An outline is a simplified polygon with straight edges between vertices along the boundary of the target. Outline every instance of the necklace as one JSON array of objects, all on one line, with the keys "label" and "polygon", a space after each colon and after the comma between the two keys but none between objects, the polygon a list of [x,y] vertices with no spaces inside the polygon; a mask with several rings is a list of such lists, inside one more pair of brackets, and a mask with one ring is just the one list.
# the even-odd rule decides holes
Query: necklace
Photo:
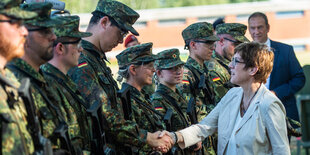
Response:
[{"label": "necklace", "polygon": [[[246,112],[248,108],[249,107],[251,102],[256,95],[260,87],[260,85],[257,90],[256,90],[254,94],[251,98],[248,103],[248,106],[246,107],[244,107],[243,100],[242,98],[242,103],[240,105],[241,113],[242,117]],[[243,95],[244,97],[244,94]]]}]

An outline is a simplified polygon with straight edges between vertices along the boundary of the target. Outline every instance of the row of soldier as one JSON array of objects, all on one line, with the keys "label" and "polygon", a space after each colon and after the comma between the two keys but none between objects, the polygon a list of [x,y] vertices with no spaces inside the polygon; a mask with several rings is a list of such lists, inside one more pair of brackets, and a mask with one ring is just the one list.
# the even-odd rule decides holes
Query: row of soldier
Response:
[{"label": "row of soldier", "polygon": [[[140,35],[132,26],[139,17],[138,13],[120,2],[111,0],[99,0],[86,32],[79,32],[79,16],[50,17],[51,3],[32,3],[19,5],[21,1],[5,0],[0,3],[0,31],[1,73],[1,120],[2,154],[31,154],[35,153],[74,154],[127,154],[131,152],[135,154],[156,154],[153,148],[162,147],[171,148],[173,142],[169,136],[158,138],[160,130],[176,131],[198,122],[203,118],[215,107],[217,103],[233,85],[229,83],[229,69],[221,67],[223,63],[227,65],[232,57],[233,53],[233,47],[249,40],[244,36],[247,26],[240,24],[221,24],[216,28],[217,36],[221,35],[232,44],[230,50],[226,50],[219,38],[213,34],[212,24],[204,22],[191,24],[181,33],[185,43],[185,47],[190,51],[187,63],[181,62],[178,49],[171,49],[163,51],[156,55],[152,54],[152,43],[146,43],[128,48],[116,56],[119,66],[119,80],[126,79],[120,90],[112,75],[110,68],[106,65],[107,59],[105,53],[110,51],[120,43],[129,31],[135,35]],[[216,137],[210,137],[195,147],[182,150],[176,146],[170,152],[174,154],[216,154]],[[142,87],[152,84],[153,72],[156,72],[157,88],[150,101],[143,91]],[[210,59],[215,48],[222,48],[226,59]],[[218,71],[222,72],[223,78],[218,75]]]}]

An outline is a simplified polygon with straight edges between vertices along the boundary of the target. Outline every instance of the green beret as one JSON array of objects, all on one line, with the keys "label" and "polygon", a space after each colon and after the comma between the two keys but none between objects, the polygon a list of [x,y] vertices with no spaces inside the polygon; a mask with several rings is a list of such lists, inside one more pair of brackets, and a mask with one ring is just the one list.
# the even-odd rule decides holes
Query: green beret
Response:
[{"label": "green beret", "polygon": [[157,56],[152,54],[152,49],[153,43],[146,43],[142,44],[130,47],[126,49],[116,56],[118,62],[119,68],[123,68],[126,67],[131,64],[139,62],[148,62],[157,60],[158,58]]},{"label": "green beret", "polygon": [[55,28],[54,27],[54,32],[57,37],[68,37],[79,38],[88,37],[92,35],[92,33],[86,32],[81,32],[79,31],[79,27],[80,17],[78,16],[65,16],[63,17],[66,22],[66,24],[59,26]]},{"label": "green beret", "polygon": [[205,22],[199,22],[197,23],[192,24],[185,29],[183,30],[182,34],[184,41],[186,41],[190,39],[203,39],[211,41],[216,41],[220,39],[217,36],[213,35],[213,25],[209,23]]},{"label": "green beret", "polygon": [[21,2],[21,0],[1,0],[0,3],[0,14],[2,14],[12,18],[21,19],[31,19],[36,17],[37,15],[37,13],[29,11],[25,11],[19,8],[19,6]]},{"label": "green beret", "polygon": [[99,0],[98,5],[97,3],[96,11],[102,12],[103,13],[113,18],[122,29],[129,31],[133,34],[135,35],[139,35],[139,34],[132,26],[140,16],[138,13],[126,5],[120,2],[112,0]]},{"label": "green beret", "polygon": [[26,21],[25,23],[31,25],[41,27],[54,27],[65,24],[67,22],[62,18],[64,17],[50,17],[51,12],[52,4],[47,2],[32,2],[34,3],[22,4],[20,7],[24,10],[29,11],[33,11],[37,13],[38,15],[38,17],[34,19]]},{"label": "green beret", "polygon": [[174,48],[175,49],[171,49],[165,50],[157,54],[158,57],[160,57],[160,59],[156,60],[154,66],[155,64],[155,68],[160,70],[161,69],[167,69],[172,68],[176,66],[185,64],[182,60],[181,62],[180,56],[179,58],[180,53],[178,49]]},{"label": "green beret", "polygon": [[247,42],[251,42],[243,35],[245,35],[247,28],[247,26],[243,24],[235,23],[225,23],[217,25],[216,29],[216,33],[219,34],[229,34],[238,41],[243,42],[241,43]]}]

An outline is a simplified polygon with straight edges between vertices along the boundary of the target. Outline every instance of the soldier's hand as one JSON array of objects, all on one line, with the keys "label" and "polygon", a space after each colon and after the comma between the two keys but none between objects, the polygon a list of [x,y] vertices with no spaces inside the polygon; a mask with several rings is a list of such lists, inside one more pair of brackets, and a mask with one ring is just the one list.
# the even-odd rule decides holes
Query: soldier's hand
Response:
[{"label": "soldier's hand", "polygon": [[198,142],[196,145],[196,149],[195,147],[194,151],[197,151],[201,149],[202,147],[202,142]]},{"label": "soldier's hand", "polygon": [[154,133],[149,133],[148,131],[147,138],[147,144],[148,144],[153,148],[158,151],[165,153],[169,151],[169,149],[173,146],[173,142],[171,138],[169,137],[171,136],[165,135],[161,136],[161,137],[159,136],[161,132],[159,131],[158,131]]}]

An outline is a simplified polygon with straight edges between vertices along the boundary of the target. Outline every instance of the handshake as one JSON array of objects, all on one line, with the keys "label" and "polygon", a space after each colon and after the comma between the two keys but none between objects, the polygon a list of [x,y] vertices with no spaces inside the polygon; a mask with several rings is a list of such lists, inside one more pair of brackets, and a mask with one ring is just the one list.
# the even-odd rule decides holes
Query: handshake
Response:
[{"label": "handshake", "polygon": [[[163,130],[165,131],[159,131],[152,133],[148,133],[147,140],[147,144],[151,146],[154,149],[152,150],[163,152],[161,153],[166,153],[177,143],[181,144],[184,143],[182,134],[179,132],[170,132]],[[200,142],[198,144],[197,142],[196,148],[193,150],[196,151],[200,149],[201,149],[202,143]]]}]

